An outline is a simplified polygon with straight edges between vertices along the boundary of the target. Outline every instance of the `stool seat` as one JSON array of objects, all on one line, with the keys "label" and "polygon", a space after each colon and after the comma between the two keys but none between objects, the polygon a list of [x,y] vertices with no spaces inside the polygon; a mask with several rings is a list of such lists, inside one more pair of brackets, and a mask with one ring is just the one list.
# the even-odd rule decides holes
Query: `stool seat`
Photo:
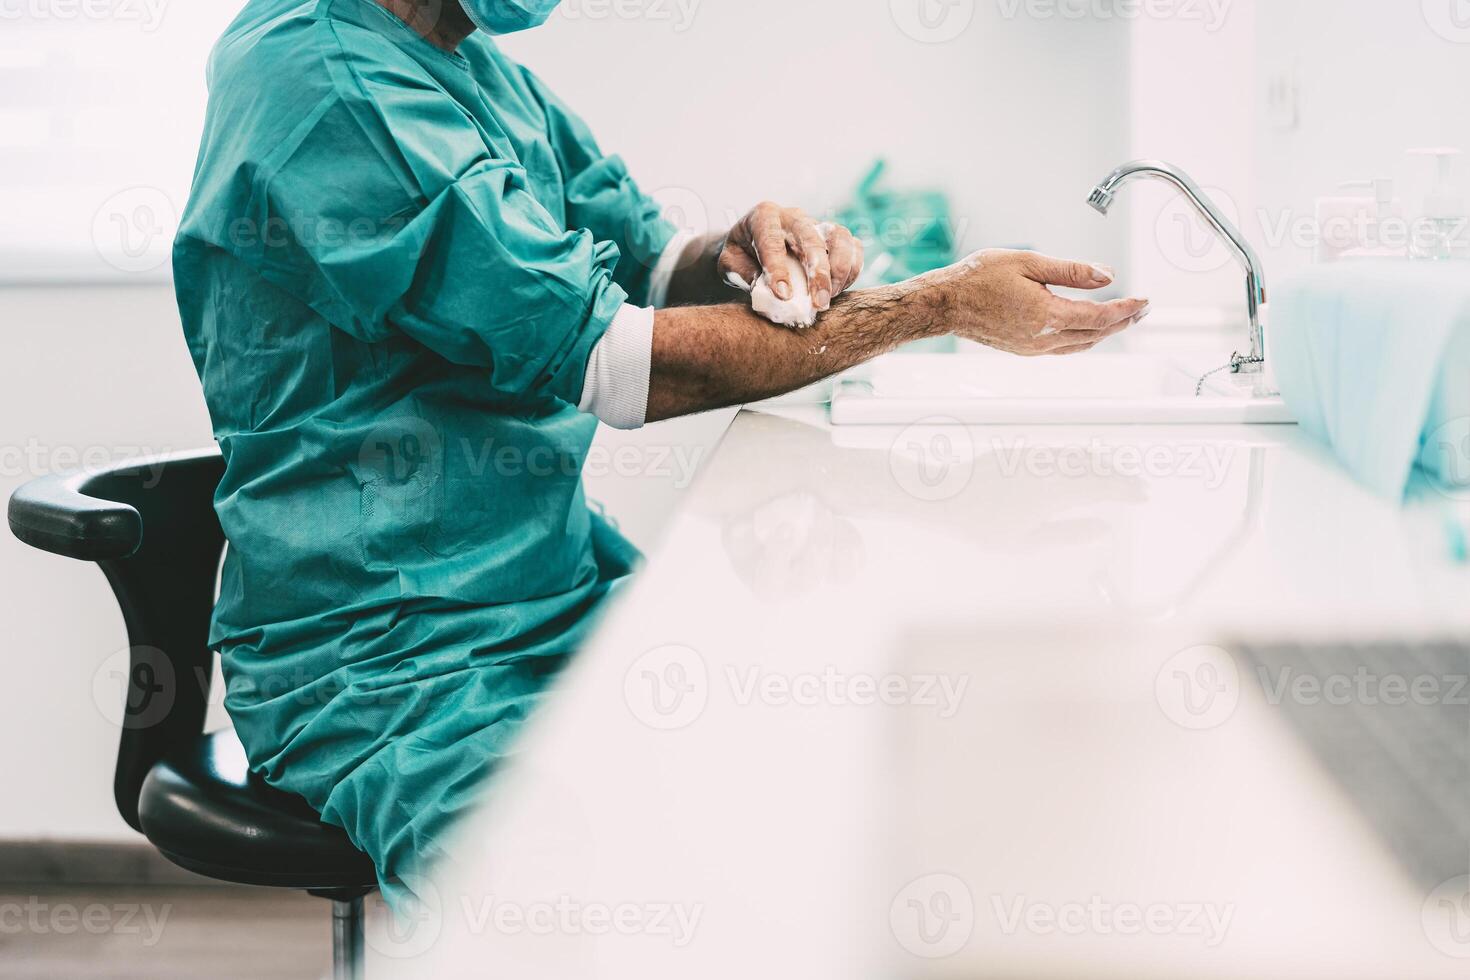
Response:
[{"label": "stool seat", "polygon": [[139,818],[145,835],[167,858],[184,868],[217,880],[317,891],[369,891],[377,886],[374,868],[369,858],[352,844],[342,830],[323,823],[305,800],[267,785],[261,777],[250,772],[244,751],[233,729],[196,737],[170,752],[147,773],[139,798]]}]

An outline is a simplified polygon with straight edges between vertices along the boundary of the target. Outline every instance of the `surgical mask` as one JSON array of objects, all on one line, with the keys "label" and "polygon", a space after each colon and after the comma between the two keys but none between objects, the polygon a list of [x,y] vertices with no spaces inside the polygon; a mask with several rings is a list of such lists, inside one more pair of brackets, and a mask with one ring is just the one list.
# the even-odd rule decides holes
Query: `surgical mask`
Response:
[{"label": "surgical mask", "polygon": [[462,0],[462,6],[469,17],[480,28],[493,35],[505,35],[539,26],[544,23],[559,4],[561,0]]}]

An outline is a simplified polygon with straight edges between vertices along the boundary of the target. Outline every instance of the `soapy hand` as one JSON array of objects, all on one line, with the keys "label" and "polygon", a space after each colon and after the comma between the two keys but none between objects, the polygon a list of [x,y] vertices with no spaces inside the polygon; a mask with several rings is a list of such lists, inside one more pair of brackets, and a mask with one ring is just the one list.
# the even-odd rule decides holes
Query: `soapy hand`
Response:
[{"label": "soapy hand", "polygon": [[[757,206],[732,227],[718,261],[720,277],[750,292],[764,283],[779,304],[801,304],[797,295],[802,289],[802,274],[814,313],[829,309],[833,298],[847,289],[858,279],[863,267],[863,245],[845,228],[829,223],[817,224],[800,209],[786,208],[767,202]],[[811,319],[787,311],[788,325],[810,325]]]},{"label": "soapy hand", "polygon": [[1024,356],[1055,355],[1083,352],[1146,317],[1150,307],[1146,299],[1124,299],[1107,302],[1079,301],[1054,295],[1048,285],[1085,289],[1099,289],[1112,283],[1113,273],[1106,267],[1052,258],[1032,252],[993,249],[977,252],[953,265],[924,275],[913,281],[935,317],[954,334],[1006,352]]}]

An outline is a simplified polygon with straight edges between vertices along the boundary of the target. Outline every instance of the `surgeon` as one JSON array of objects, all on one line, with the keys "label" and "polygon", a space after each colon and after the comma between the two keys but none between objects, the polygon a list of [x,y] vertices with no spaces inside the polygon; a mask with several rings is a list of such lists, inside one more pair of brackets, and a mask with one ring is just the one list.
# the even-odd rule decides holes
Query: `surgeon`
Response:
[{"label": "surgeon", "polygon": [[[1141,318],[1144,301],[1083,302],[1053,295],[1048,284],[1094,290],[1112,281],[1105,267],[995,250],[898,286],[848,292],[862,269],[861,247],[845,229],[816,224],[799,210],[761,203],[725,234],[692,240],[677,236],[617,157],[603,154],[586,125],[534,76],[499,51],[492,37],[539,26],[556,5],[546,0],[250,0],[212,52],[209,107],[196,174],[174,254],[178,307],[227,466],[215,502],[228,541],[211,640],[223,656],[228,709],[254,769],[273,785],[300,795],[372,857],[390,901],[410,894],[414,871],[438,854],[443,833],[472,802],[559,670],[584,640],[610,590],[632,572],[636,550],[586,505],[580,472],[598,421],[624,428],[788,392],[911,341],[950,333],[1024,356],[1084,351]],[[764,271],[779,299],[793,296],[793,271],[804,272],[820,319],[804,332],[777,327],[755,315],[726,282],[732,274],[749,284]]]}]

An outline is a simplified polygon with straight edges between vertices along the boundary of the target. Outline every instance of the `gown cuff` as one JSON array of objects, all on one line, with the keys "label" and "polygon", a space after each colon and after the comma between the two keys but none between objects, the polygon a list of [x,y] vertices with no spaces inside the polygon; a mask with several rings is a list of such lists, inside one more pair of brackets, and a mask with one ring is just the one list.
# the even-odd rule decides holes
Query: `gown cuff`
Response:
[{"label": "gown cuff", "polygon": [[624,303],[589,356],[581,401],[578,406],[582,412],[592,414],[611,427],[628,430],[640,428],[646,420],[651,368],[651,355],[655,312],[652,307],[639,307]]}]

